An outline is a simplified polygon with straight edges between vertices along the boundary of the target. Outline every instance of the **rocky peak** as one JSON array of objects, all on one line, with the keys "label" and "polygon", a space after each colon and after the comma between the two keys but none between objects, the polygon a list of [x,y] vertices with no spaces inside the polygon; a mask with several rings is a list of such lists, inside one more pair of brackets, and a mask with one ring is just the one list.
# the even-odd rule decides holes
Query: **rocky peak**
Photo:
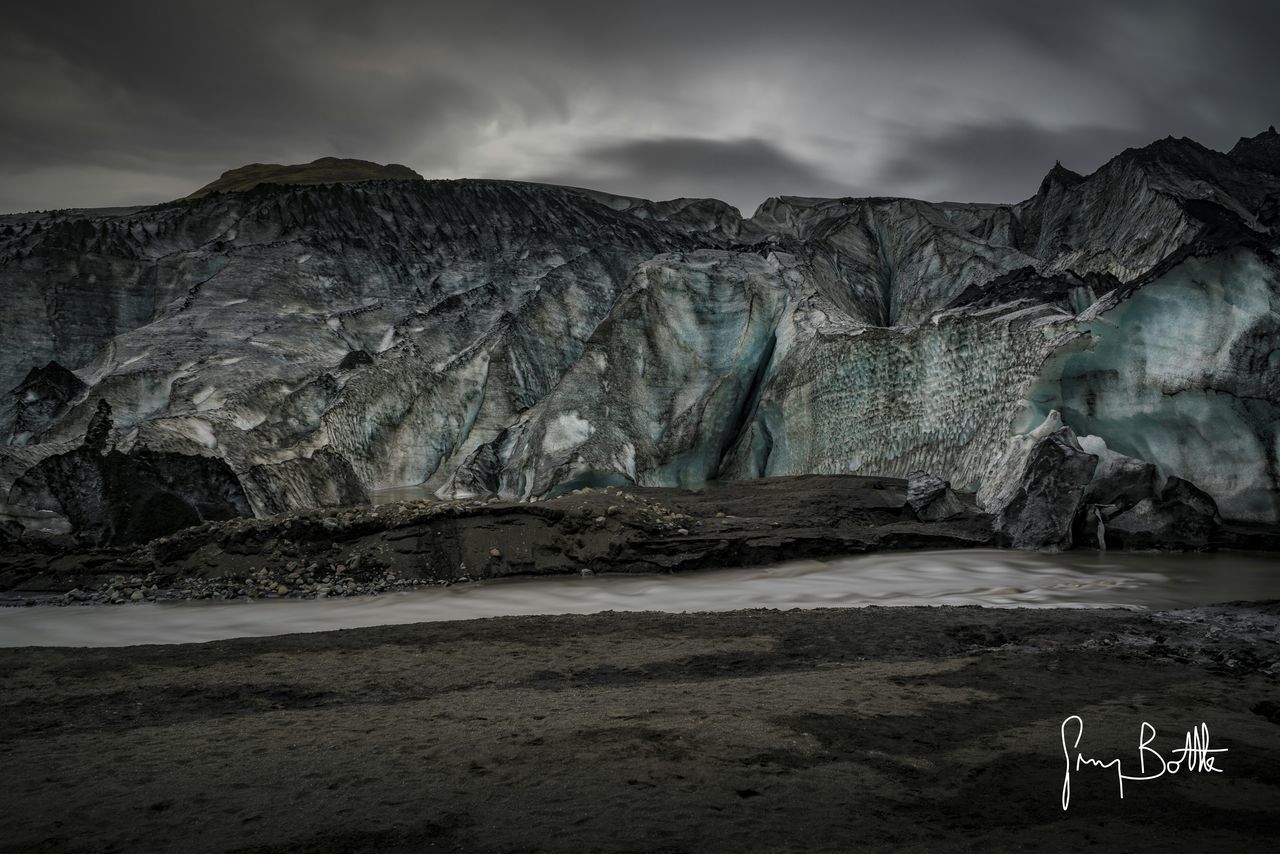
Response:
[{"label": "rocky peak", "polygon": [[1020,205],[1022,209],[1021,221],[1023,232],[1023,244],[1028,247],[1035,246],[1042,231],[1046,210],[1050,211],[1059,205],[1063,197],[1072,189],[1087,181],[1085,177],[1063,166],[1060,161],[1056,161],[1054,167],[1043,177],[1035,196]]},{"label": "rocky peak", "polygon": [[1077,185],[1085,180],[1084,176],[1063,166],[1060,161],[1056,161],[1054,166],[1046,175],[1040,185],[1037,195],[1046,195],[1057,187],[1067,188]]},{"label": "rocky peak", "polygon": [[1268,130],[1252,137],[1242,137],[1227,154],[1241,164],[1252,168],[1274,173],[1280,173],[1280,133],[1277,133],[1275,126],[1270,126]]},{"label": "rocky peak", "polygon": [[[1154,188],[1181,198],[1205,197],[1206,191],[1225,193],[1249,208],[1256,200],[1266,179],[1257,175],[1247,154],[1241,157],[1212,150],[1191,139],[1170,136],[1141,148],[1131,148],[1120,154],[1098,172],[1136,170],[1144,174]],[[1264,141],[1255,149],[1246,144],[1245,151],[1265,151],[1267,134],[1253,138]]]}]

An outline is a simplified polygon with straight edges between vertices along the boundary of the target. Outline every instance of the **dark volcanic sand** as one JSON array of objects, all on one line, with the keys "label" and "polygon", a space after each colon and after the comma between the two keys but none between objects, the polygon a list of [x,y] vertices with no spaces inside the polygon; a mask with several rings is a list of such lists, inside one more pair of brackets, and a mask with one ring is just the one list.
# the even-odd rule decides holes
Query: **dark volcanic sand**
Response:
[{"label": "dark volcanic sand", "polygon": [[[166,851],[185,852],[648,851],[1105,850],[1272,851],[1280,834],[1279,604],[1164,613],[936,608],[503,618],[163,647],[0,650],[0,792],[0,852]],[[1222,774],[1196,773],[1127,785],[1121,801],[1112,772],[1086,768],[1074,775],[1070,811],[1059,806],[1064,766],[1058,726],[1072,713],[1086,721],[1082,748],[1099,759],[1118,757],[1136,774],[1139,725],[1151,721],[1166,758],[1192,726],[1206,721]]]}]

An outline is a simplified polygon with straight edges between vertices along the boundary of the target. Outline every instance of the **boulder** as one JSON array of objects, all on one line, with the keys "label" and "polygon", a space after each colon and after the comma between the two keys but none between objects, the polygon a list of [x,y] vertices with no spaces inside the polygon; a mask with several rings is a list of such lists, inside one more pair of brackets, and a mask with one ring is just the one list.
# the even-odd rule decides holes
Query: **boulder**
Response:
[{"label": "boulder", "polygon": [[1104,440],[1096,436],[1084,436],[1079,439],[1081,447],[1099,458],[1094,475],[1087,487],[1077,513],[1073,532],[1075,545],[1106,548],[1104,533],[1107,520],[1133,507],[1143,500],[1159,498],[1160,471],[1154,464],[1110,450]]},{"label": "boulder", "polygon": [[1159,470],[1154,464],[1112,451],[1100,437],[1086,436],[1080,439],[1080,446],[1100,459],[1078,509],[1074,529],[1075,543],[1086,546],[1095,545],[1101,548],[1198,550],[1210,547],[1223,531],[1217,504],[1210,495],[1183,478],[1170,477],[1161,488]]},{"label": "boulder", "polygon": [[922,470],[909,473],[907,488],[907,502],[919,520],[925,522],[935,522],[952,518],[964,512],[965,508],[959,497],[952,489],[949,482]]},{"label": "boulder", "polygon": [[1061,428],[1037,440],[1026,458],[1017,487],[1007,502],[997,510],[995,526],[999,543],[1021,549],[1055,551],[1069,549],[1073,543],[1072,528],[1086,490],[1094,474],[1098,458],[1082,449],[1070,428]]},{"label": "boulder", "polygon": [[1127,549],[1198,550],[1210,547],[1220,526],[1219,510],[1211,496],[1182,478],[1170,477],[1158,498],[1143,498],[1131,507],[1107,518],[1104,514],[1105,538],[1108,547]]},{"label": "boulder", "polygon": [[1149,462],[1119,453],[1108,448],[1104,441],[1094,436],[1084,436],[1079,439],[1080,446],[1086,451],[1097,456],[1099,460],[1093,477],[1084,494],[1083,503],[1087,505],[1115,505],[1122,508],[1128,508],[1145,499],[1158,496],[1160,476],[1157,467]]}]

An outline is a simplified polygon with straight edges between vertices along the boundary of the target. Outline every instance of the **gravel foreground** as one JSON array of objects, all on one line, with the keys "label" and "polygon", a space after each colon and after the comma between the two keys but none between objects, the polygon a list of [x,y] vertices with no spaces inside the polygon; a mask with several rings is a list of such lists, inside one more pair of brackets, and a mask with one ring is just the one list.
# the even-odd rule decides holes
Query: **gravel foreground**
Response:
[{"label": "gravel foreground", "polygon": [[[1280,602],[1161,612],[915,608],[496,618],[186,645],[97,649],[0,649],[0,790],[0,852],[527,852],[1273,850],[1280,827]],[[1121,758],[1125,774],[1137,776],[1140,725],[1157,728],[1151,745],[1169,762],[1203,721],[1218,772],[1187,770],[1118,788],[1114,770],[1086,767],[1073,774],[1069,810],[1061,808],[1065,765],[1060,726],[1072,714],[1084,721],[1079,753],[1102,760]]]}]

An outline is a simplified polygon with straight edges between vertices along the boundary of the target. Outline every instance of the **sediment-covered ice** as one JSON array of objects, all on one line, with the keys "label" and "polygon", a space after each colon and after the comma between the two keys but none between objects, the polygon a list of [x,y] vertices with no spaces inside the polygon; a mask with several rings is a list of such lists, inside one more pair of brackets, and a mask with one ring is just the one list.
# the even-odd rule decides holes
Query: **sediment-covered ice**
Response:
[{"label": "sediment-covered ice", "polygon": [[443,494],[536,497],[595,483],[696,486],[710,479],[819,472],[907,476],[918,469],[989,496],[1000,461],[1053,412],[1077,435],[1204,489],[1228,519],[1280,519],[1280,281],[1276,257],[1280,177],[1270,133],[1223,154],[1174,138],[1124,152],[1088,177],[1055,166],[1033,197],[1017,205],[934,204],[904,199],[770,199],[749,219],[716,200],[649,201],[565,188],[497,181],[382,181],[326,186],[265,186],[148,208],[0,216],[0,310],[9,322],[0,341],[0,381],[15,392],[0,402],[0,467],[6,479],[80,441],[100,399],[114,410],[114,447],[219,458],[240,478],[256,513],[360,499],[367,490],[422,484]]}]

